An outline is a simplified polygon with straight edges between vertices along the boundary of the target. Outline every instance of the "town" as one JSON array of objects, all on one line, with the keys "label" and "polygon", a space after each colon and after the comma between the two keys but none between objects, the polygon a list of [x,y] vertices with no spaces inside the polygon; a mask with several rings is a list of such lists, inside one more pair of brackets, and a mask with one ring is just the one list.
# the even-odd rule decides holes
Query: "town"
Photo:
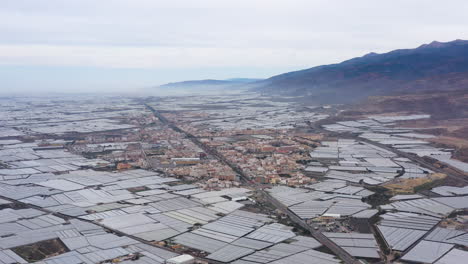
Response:
[{"label": "town", "polygon": [[453,157],[454,150],[433,143],[430,139],[437,137],[426,130],[408,126],[409,121],[429,119],[431,114],[419,113],[370,115],[356,120],[341,120],[337,118],[342,110],[339,105],[313,105],[297,102],[297,98],[268,96],[247,92],[226,95],[154,96],[110,96],[0,97],[0,263],[80,264],[85,263],[122,263],[126,264],[183,263],[287,264],[292,263],[433,263],[437,264],[464,263],[468,255],[468,164]]}]

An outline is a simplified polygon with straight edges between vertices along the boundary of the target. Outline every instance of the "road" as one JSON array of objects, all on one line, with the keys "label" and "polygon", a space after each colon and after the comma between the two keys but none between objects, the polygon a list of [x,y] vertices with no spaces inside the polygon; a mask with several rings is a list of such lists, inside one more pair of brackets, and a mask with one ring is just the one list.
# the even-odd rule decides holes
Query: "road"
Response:
[{"label": "road", "polygon": [[295,223],[299,225],[303,228],[309,231],[314,238],[329,249],[335,254],[342,260],[346,263],[353,264],[361,263],[356,259],[332,241],[321,232],[316,230],[311,226],[309,225],[303,220],[296,215],[285,206],[265,191],[262,190],[261,193],[268,201],[278,209],[279,209],[288,215],[289,218]]},{"label": "road", "polygon": [[427,168],[435,172],[446,174],[448,177],[460,182],[462,182],[468,185],[468,174],[465,173],[445,163],[443,164],[448,165],[444,168],[440,168],[429,162],[423,158],[411,153],[404,152],[386,145],[360,137],[356,134],[352,133],[344,133],[332,132],[324,129],[318,125],[310,124],[309,127],[314,130],[315,133],[321,133],[340,138],[347,139],[352,139],[374,145],[386,150],[390,151],[402,157],[409,159],[415,163]]},{"label": "road", "polygon": [[315,230],[303,220],[274,198],[259,185],[248,178],[242,170],[242,169],[228,160],[220,153],[217,150],[210,147],[191,134],[184,131],[168,120],[155,109],[146,103],[146,106],[162,123],[167,125],[174,130],[183,134],[195,144],[204,150],[208,154],[214,157],[224,164],[228,166],[240,176],[240,181],[252,187],[254,187],[268,202],[288,215],[292,221],[309,231],[314,238],[329,249],[342,260],[347,264],[356,264],[361,263],[319,231]]},{"label": "road", "polygon": [[376,142],[361,138],[355,137],[356,141],[357,140],[368,143],[393,152],[398,155],[406,158],[412,161],[417,164],[427,168],[435,172],[442,173],[446,174],[448,178],[449,177],[468,184],[468,175],[460,171],[459,170],[448,165],[446,168],[441,168],[437,167],[423,159],[423,158],[413,154],[397,150],[397,149]]}]

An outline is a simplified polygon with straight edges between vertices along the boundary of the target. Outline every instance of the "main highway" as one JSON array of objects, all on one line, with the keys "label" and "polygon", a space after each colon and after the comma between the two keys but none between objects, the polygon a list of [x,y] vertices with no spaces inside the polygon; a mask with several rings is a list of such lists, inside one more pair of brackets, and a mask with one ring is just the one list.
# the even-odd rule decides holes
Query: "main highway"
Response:
[{"label": "main highway", "polygon": [[278,209],[287,214],[292,221],[303,228],[309,231],[313,237],[339,257],[345,264],[355,264],[362,263],[332,241],[321,232],[313,228],[273,197],[259,185],[247,177],[240,167],[226,159],[224,156],[215,149],[201,142],[198,138],[187,132],[181,129],[175,124],[164,117],[161,113],[151,106],[145,103],[145,105],[161,122],[176,131],[183,134],[195,144],[205,151],[208,154],[214,157],[224,164],[228,166],[239,175],[241,182],[255,188],[268,202]]}]

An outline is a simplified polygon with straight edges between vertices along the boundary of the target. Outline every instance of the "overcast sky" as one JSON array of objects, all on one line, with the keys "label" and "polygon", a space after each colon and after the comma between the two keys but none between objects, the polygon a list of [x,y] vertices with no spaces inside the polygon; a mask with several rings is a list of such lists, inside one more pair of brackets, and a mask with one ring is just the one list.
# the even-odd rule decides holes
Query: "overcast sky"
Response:
[{"label": "overcast sky", "polygon": [[0,0],[0,92],[44,92],[54,91],[67,92],[116,91],[134,90],[169,82],[194,79],[222,79],[238,77],[265,78],[279,73],[333,63],[372,52],[385,52],[400,48],[412,48],[434,40],[447,41],[458,39],[468,39],[468,0],[429,1],[425,0],[284,0],[166,0]]}]

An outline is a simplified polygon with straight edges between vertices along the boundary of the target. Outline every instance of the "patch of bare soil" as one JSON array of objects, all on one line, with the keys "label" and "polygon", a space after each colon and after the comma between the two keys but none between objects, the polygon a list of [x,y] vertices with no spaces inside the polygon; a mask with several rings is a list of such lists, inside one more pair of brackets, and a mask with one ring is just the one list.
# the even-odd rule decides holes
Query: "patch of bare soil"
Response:
[{"label": "patch of bare soil", "polygon": [[68,252],[69,250],[63,243],[60,239],[56,239],[46,240],[35,243],[28,245],[20,246],[12,249],[14,252],[24,259],[29,262],[36,262],[46,258],[59,255]]}]

